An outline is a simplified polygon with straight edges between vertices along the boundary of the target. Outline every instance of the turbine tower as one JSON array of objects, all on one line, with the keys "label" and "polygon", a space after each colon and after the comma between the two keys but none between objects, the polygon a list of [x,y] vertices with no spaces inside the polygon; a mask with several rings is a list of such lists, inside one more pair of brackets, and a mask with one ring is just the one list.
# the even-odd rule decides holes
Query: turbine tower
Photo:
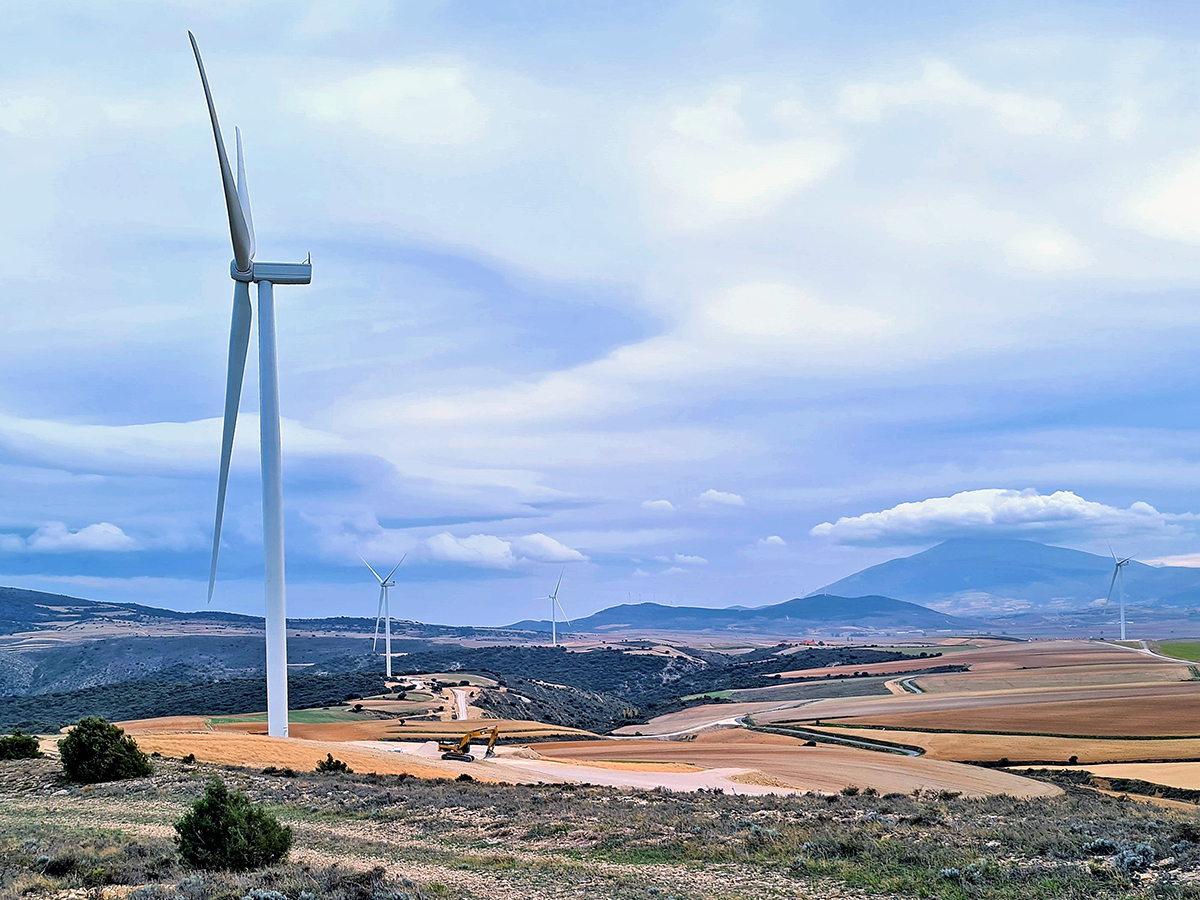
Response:
[{"label": "turbine tower", "polygon": [[1134,557],[1118,559],[1113,552],[1110,544],[1109,548],[1114,562],[1114,570],[1105,604],[1110,600],[1114,585],[1119,581],[1120,621],[1120,640],[1126,640],[1126,620],[1123,569]]},{"label": "turbine tower", "polygon": [[234,254],[230,274],[235,282],[221,454],[208,598],[212,602],[232,448],[252,322],[249,283],[256,283],[259,312],[260,445],[262,474],[268,735],[288,737],[288,710],[285,591],[280,422],[273,287],[277,284],[309,284],[311,280],[311,256],[304,264],[254,262],[255,240],[239,130],[235,129],[237,149],[237,177],[235,183],[197,42],[189,30],[189,36],[203,86],[214,136]]},{"label": "turbine tower", "polygon": [[572,625],[569,619],[566,615],[558,599],[559,590],[565,569],[565,566],[561,573],[553,593],[545,598],[551,601],[552,611],[552,646],[557,648],[557,612],[562,611],[567,624]]},{"label": "turbine tower", "polygon": [[365,559],[359,557],[380,583],[379,603],[372,652],[376,652],[379,631],[380,617],[384,619],[385,627],[386,677],[392,677],[392,661],[389,589],[395,586],[395,582],[391,580],[392,576],[406,557],[406,553],[386,577],[381,577]]}]

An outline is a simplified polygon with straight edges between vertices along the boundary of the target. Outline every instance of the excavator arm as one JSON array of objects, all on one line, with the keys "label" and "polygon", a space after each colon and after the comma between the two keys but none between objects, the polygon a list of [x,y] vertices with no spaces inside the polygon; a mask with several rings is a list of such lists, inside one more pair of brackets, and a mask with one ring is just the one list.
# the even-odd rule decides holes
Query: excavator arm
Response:
[{"label": "excavator arm", "polygon": [[438,747],[443,759],[468,762],[475,762],[475,757],[469,752],[472,739],[490,736],[485,759],[494,756],[494,749],[498,736],[498,726],[494,726],[490,729],[480,729],[469,731],[458,742],[439,742]]}]

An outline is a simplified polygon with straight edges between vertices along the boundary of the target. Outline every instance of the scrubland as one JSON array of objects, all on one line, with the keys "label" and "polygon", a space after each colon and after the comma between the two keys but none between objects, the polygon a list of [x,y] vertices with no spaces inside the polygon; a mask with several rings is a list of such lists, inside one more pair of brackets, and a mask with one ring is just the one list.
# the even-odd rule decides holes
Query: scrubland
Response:
[{"label": "scrubland", "polygon": [[[743,797],[711,792],[686,794],[565,785],[502,785],[389,776],[323,775],[268,776],[253,770],[156,760],[156,774],[145,779],[80,788],[62,783],[53,759],[0,763],[0,897],[129,895],[144,900],[268,897],[400,900],[432,897],[555,898],[582,896],[692,898],[923,896],[941,898],[1106,898],[1111,897],[1200,898],[1200,818],[1189,810],[1163,809],[1070,786],[1061,797],[1026,801],[1004,796],[968,800],[953,793],[804,795]],[[296,845],[286,865],[240,876],[187,871],[171,846],[172,824],[215,772],[271,809],[296,830]]]}]

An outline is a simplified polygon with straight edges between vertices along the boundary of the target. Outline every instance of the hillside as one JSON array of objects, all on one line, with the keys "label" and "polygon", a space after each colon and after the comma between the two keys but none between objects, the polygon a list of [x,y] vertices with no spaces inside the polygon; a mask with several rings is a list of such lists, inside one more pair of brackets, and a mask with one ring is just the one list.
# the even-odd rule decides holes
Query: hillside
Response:
[{"label": "hillside", "polygon": [[[595,633],[633,631],[683,633],[704,633],[719,632],[789,636],[811,632],[829,633],[841,629],[861,629],[873,632],[904,630],[975,630],[983,626],[981,622],[952,616],[908,602],[884,596],[837,596],[830,592],[753,609],[734,607],[720,609],[666,606],[654,603],[625,604],[605,609],[587,617],[575,620],[571,626],[559,622],[559,630]],[[548,632],[552,624],[547,620],[525,620],[508,627]]]},{"label": "hillside", "polygon": [[[1112,558],[1018,539],[951,539],[922,552],[873,566],[824,587],[822,593],[857,594],[882,594],[920,604],[927,604],[949,613],[989,617],[1041,609],[1081,610],[1106,597],[1113,569]],[[1183,567],[1155,567],[1134,561],[1125,570],[1127,604],[1184,607],[1200,606],[1200,569]]]}]

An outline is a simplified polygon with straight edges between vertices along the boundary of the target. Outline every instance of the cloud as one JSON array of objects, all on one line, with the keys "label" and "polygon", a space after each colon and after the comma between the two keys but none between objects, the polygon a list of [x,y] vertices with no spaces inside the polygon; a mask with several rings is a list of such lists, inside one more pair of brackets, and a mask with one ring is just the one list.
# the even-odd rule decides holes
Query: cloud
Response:
[{"label": "cloud", "polygon": [[14,553],[128,552],[141,549],[139,544],[118,526],[105,522],[89,525],[73,532],[63,522],[49,522],[38,528],[26,539],[14,534],[0,534],[0,551]]},{"label": "cloud", "polygon": [[525,558],[541,562],[563,562],[586,561],[587,557],[578,551],[552,538],[540,533],[536,533],[512,540],[511,548]]},{"label": "cloud", "polygon": [[674,510],[673,504],[668,500],[646,500],[641,503],[641,507],[646,510],[660,512],[670,512]]},{"label": "cloud", "polygon": [[695,555],[688,555],[676,553],[672,556],[659,556],[654,558],[658,561],[665,563],[675,563],[681,565],[708,565],[708,559]]},{"label": "cloud", "polygon": [[1194,244],[1200,242],[1200,159],[1194,159],[1185,163],[1164,179],[1144,190],[1141,197],[1132,202],[1126,212],[1126,218],[1131,224],[1150,235]]},{"label": "cloud", "polygon": [[1139,560],[1149,565],[1158,566],[1200,567],[1200,553],[1185,554],[1159,557],[1150,559]]},{"label": "cloud", "polygon": [[484,136],[489,116],[488,109],[469,87],[467,73],[458,66],[383,66],[368,72],[351,76],[331,85],[308,90],[294,97],[295,105],[317,122],[333,124],[351,124],[361,129],[409,144],[432,145],[455,145],[472,143]]},{"label": "cloud", "polygon": [[[670,230],[693,231],[708,228],[728,220],[764,214],[795,193],[822,179],[844,155],[840,146],[823,134],[801,132],[781,135],[774,140],[757,137],[746,113],[745,90],[736,84],[717,89],[706,101],[698,105],[671,107],[654,127],[645,154],[652,186],[662,199],[649,209]],[[779,121],[769,123],[779,132]]]},{"label": "cloud", "polygon": [[925,63],[922,75],[916,79],[888,83],[868,82],[849,85],[842,90],[838,106],[839,112],[849,120],[862,123],[877,123],[890,113],[910,108],[929,107],[954,107],[980,110],[990,114],[998,125],[1005,130],[1022,135],[1051,134],[1062,130],[1064,117],[1062,105],[1053,98],[1030,96],[1016,92],[991,90],[969,80],[950,65],[942,61],[932,60]]},{"label": "cloud", "polygon": [[702,493],[697,499],[703,504],[712,504],[730,506],[746,506],[744,498],[735,493],[722,492],[714,489],[709,489]]},{"label": "cloud", "polygon": [[787,545],[787,542],[778,535],[773,535],[760,539],[756,542],[759,547],[783,547]]},{"label": "cloud", "polygon": [[428,557],[437,561],[461,563],[488,568],[509,569],[516,563],[511,544],[493,535],[477,534],[462,538],[455,537],[448,532],[442,532],[425,541],[425,546]]},{"label": "cloud", "polygon": [[1181,533],[1181,523],[1192,522],[1200,518],[1193,514],[1166,514],[1143,502],[1135,502],[1126,510],[1086,500],[1067,490],[1043,495],[1034,490],[981,489],[915,502],[903,503],[889,509],[819,524],[810,531],[813,536],[828,538],[842,544],[887,545],[916,544],[958,536],[1045,536],[1052,534],[1102,533],[1106,529],[1127,533],[1138,532]]}]

